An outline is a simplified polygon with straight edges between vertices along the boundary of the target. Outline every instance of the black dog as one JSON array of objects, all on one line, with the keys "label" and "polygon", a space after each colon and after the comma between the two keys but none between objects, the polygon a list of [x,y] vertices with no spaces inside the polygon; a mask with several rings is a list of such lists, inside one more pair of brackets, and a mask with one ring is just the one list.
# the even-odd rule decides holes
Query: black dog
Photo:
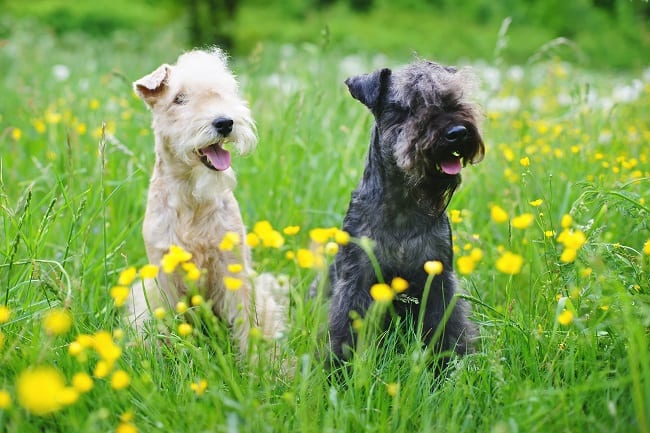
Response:
[{"label": "black dog", "polygon": [[[402,277],[410,283],[406,295],[417,302],[392,301],[395,311],[407,320],[417,320],[423,307],[423,338],[428,345],[457,289],[457,281],[454,273],[451,228],[445,210],[461,179],[459,172],[464,164],[480,162],[484,155],[484,145],[477,126],[480,116],[479,107],[468,99],[472,81],[472,74],[426,61],[418,61],[397,72],[385,69],[345,80],[352,96],[368,107],[375,117],[366,167],[360,183],[353,193],[342,228],[355,238],[368,237],[374,242],[374,253],[385,281],[389,282],[395,277]],[[350,243],[339,251],[329,272],[332,295],[329,326],[331,348],[335,359],[347,359],[356,341],[350,315],[353,311],[363,317],[373,301],[369,291],[377,279],[368,256],[357,244]],[[462,355],[471,350],[476,331],[468,317],[469,307],[464,300],[458,299],[434,347],[438,351],[453,351]],[[422,265],[430,259],[443,263],[443,272],[434,278],[425,306],[421,303],[427,277]]]}]

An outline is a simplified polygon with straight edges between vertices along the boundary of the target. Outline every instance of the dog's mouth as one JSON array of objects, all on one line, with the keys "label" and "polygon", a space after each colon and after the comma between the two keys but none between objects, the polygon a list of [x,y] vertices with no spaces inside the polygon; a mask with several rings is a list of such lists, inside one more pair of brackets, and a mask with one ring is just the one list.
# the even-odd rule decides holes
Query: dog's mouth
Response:
[{"label": "dog's mouth", "polygon": [[197,153],[202,163],[210,169],[217,171],[223,171],[231,167],[231,157],[230,152],[222,147],[220,143],[215,143],[207,147],[198,150]]},{"label": "dog's mouth", "polygon": [[440,161],[438,165],[439,171],[445,174],[450,175],[455,175],[459,174],[462,168],[462,158],[459,152],[456,151],[451,154]]}]

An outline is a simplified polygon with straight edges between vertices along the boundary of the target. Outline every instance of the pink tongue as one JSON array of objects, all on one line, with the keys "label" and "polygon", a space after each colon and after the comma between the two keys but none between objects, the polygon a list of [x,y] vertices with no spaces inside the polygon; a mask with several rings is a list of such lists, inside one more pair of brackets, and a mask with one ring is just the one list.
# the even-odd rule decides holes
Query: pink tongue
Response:
[{"label": "pink tongue", "polygon": [[440,167],[443,172],[449,175],[455,175],[460,172],[462,167],[460,158],[451,158],[440,162]]},{"label": "pink tongue", "polygon": [[214,144],[209,147],[202,150],[203,154],[207,157],[214,168],[219,171],[223,171],[227,169],[231,166],[231,156],[229,152],[217,144]]}]

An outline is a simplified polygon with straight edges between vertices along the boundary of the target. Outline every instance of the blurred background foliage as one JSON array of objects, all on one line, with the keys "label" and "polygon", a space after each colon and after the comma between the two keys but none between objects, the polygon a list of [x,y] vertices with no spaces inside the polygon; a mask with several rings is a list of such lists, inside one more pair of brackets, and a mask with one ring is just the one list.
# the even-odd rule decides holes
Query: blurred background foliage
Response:
[{"label": "blurred background foliage", "polygon": [[291,0],[276,2],[261,0],[101,0],[71,2],[67,0],[0,0],[0,37],[8,37],[15,18],[32,19],[59,35],[79,31],[96,38],[109,37],[117,33],[134,32],[144,38],[153,38],[162,27],[175,27],[187,47],[218,44],[236,54],[250,54],[258,44],[312,43],[352,52],[378,52],[394,57],[409,57],[414,53],[448,62],[466,58],[522,64],[542,56],[558,56],[590,68],[625,69],[647,67],[650,60],[650,4],[645,0],[323,0]]}]

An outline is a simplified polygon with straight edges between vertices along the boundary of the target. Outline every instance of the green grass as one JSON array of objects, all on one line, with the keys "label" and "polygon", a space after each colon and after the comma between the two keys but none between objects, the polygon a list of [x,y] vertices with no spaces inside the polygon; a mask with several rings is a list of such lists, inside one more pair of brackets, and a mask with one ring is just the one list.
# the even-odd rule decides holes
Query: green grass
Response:
[{"label": "green grass", "polygon": [[[131,92],[130,83],[183,51],[171,33],[162,31],[157,39],[135,42],[115,37],[101,42],[73,35],[60,39],[14,24],[0,55],[3,89],[0,101],[0,302],[12,309],[9,321],[0,325],[4,341],[0,350],[0,389],[8,392],[12,402],[0,412],[0,432],[114,431],[127,411],[138,431],[323,431],[414,432],[447,431],[541,432],[554,431],[650,432],[650,338],[650,257],[641,251],[650,234],[650,152],[650,83],[642,82],[636,99],[596,108],[625,86],[632,94],[635,76],[595,74],[555,60],[524,67],[521,81],[505,65],[491,70],[502,75],[496,85],[484,79],[482,102],[488,107],[484,128],[488,152],[482,164],[464,169],[464,183],[451,202],[450,211],[460,211],[460,219],[453,223],[458,258],[478,247],[483,254],[472,273],[460,276],[482,336],[477,353],[454,361],[446,375],[436,377],[426,366],[427,359],[405,324],[384,335],[380,348],[371,334],[338,385],[330,383],[317,354],[325,345],[326,307],[303,297],[317,272],[300,268],[284,253],[309,246],[309,229],[340,225],[351,192],[363,170],[371,118],[362,105],[350,98],[342,82],[349,73],[366,72],[380,66],[397,67],[403,59],[376,59],[372,52],[344,59],[334,43],[325,50],[308,44],[282,49],[268,44],[232,62],[257,121],[260,141],[255,154],[233,161],[240,180],[236,191],[247,226],[266,219],[277,228],[298,224],[302,230],[279,250],[255,249],[256,268],[289,278],[292,298],[289,333],[277,350],[296,370],[288,376],[277,363],[237,361],[225,327],[207,318],[203,332],[180,338],[175,329],[180,320],[169,315],[154,328],[163,343],[141,345],[126,326],[108,293],[122,269],[147,263],[140,231],[153,155],[150,114]],[[120,329],[126,334],[116,341],[123,351],[115,367],[128,372],[132,383],[124,390],[112,390],[109,379],[96,378],[94,388],[71,405],[43,417],[29,413],[17,402],[17,376],[35,364],[55,366],[69,383],[79,370],[92,374],[98,359],[91,350],[85,363],[70,355],[67,347],[79,335]],[[586,234],[587,240],[574,263],[561,263],[562,246],[556,241],[563,215],[573,216],[573,228]],[[60,336],[48,336],[41,321],[49,310],[61,306],[73,313],[72,331]],[[500,205],[512,217],[531,212],[535,224],[522,230],[490,219],[490,205]],[[522,272],[511,277],[495,270],[503,249],[524,257]],[[500,99],[516,96],[521,106],[512,112],[492,108]],[[55,63],[67,66],[70,76],[61,82],[52,75]],[[204,378],[208,384],[205,393],[197,397],[189,385]],[[556,320],[564,308],[575,315],[572,323],[563,326]],[[539,208],[528,203],[542,198]],[[527,155],[530,166],[519,163]]]}]

